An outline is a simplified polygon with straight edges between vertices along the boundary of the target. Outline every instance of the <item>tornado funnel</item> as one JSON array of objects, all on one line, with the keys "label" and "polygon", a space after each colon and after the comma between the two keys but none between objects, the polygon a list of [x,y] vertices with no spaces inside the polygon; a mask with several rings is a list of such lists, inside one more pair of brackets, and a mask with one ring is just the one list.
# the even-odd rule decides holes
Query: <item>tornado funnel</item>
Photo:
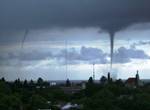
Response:
[{"label": "tornado funnel", "polygon": [[112,31],[110,34],[110,68],[112,69],[113,62],[114,50],[114,33]]},{"label": "tornado funnel", "polygon": [[21,47],[23,50],[24,44],[24,43],[28,34],[29,30],[28,32],[28,29],[26,29],[21,43]]}]

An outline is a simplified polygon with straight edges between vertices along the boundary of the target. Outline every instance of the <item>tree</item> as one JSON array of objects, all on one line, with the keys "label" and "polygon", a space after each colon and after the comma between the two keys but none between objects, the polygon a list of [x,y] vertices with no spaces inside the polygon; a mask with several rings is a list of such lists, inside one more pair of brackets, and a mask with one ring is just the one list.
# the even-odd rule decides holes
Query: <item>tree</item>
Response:
[{"label": "tree", "polygon": [[33,80],[30,80],[29,85],[30,88],[33,88],[35,85]]},{"label": "tree", "polygon": [[30,103],[28,104],[30,104],[28,109],[31,110],[43,109],[47,109],[49,106],[49,104],[48,104],[46,99],[43,97],[39,95],[33,95],[30,99]]},{"label": "tree", "polygon": [[3,110],[20,110],[22,104],[21,103],[20,96],[16,94],[13,94],[9,95],[3,95],[0,100],[0,108]]},{"label": "tree", "polygon": [[71,86],[71,83],[69,79],[67,79],[66,82],[66,86],[69,87]]},{"label": "tree", "polygon": [[93,96],[86,99],[84,105],[84,110],[117,110],[117,107],[115,107],[113,101],[114,103],[114,98],[115,98],[113,94],[113,93],[106,89],[104,89],[94,94]]},{"label": "tree", "polygon": [[107,80],[108,79],[104,76],[102,76],[100,80],[100,82],[102,85],[106,84]]},{"label": "tree", "polygon": [[117,79],[115,83],[119,86],[123,86],[124,84],[122,80],[120,79],[118,79],[118,81]]},{"label": "tree", "polygon": [[24,87],[28,87],[28,83],[26,79],[23,84]]},{"label": "tree", "polygon": [[22,86],[22,84],[19,78],[15,80],[14,83],[14,84],[17,88]]},{"label": "tree", "polygon": [[0,81],[5,82],[5,78],[3,76]]},{"label": "tree", "polygon": [[42,86],[44,82],[42,78],[38,78],[37,83],[39,86]]},{"label": "tree", "polygon": [[91,96],[92,95],[98,90],[99,86],[100,85],[98,85],[93,82],[93,78],[91,76],[86,84],[85,94],[88,96]]},{"label": "tree", "polygon": [[10,94],[11,93],[11,89],[9,85],[5,82],[0,82],[0,93],[5,94]]},{"label": "tree", "polygon": [[88,81],[89,84],[93,84],[93,78],[91,76]]}]

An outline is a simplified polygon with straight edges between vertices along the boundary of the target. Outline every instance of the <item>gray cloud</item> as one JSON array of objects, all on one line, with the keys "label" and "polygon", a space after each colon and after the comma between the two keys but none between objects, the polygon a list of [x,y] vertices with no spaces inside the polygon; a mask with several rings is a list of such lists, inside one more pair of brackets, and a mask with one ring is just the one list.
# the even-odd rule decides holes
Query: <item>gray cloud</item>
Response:
[{"label": "gray cloud", "polygon": [[[53,51],[49,50],[45,51],[47,50],[27,50],[21,53],[10,52],[6,53],[1,53],[0,56],[0,61],[1,61],[0,65],[13,65],[14,63],[14,66],[18,64],[19,66],[20,64],[20,62],[27,62],[25,63],[30,65],[35,64],[31,62],[33,62],[49,59],[55,60],[56,63],[64,65],[65,64],[75,64],[86,63],[93,64],[91,63],[100,64],[106,64],[110,62],[107,58],[109,57],[109,54],[104,52],[103,50],[96,48],[82,46],[79,51],[75,48],[73,48],[63,49],[58,52],[53,53]],[[143,50],[141,50],[134,48],[129,48],[121,47],[116,51],[114,53],[114,59],[113,63],[126,63],[131,62],[131,59],[150,59],[150,56],[146,54]],[[66,61],[67,58],[67,63]],[[29,62],[31,63],[28,63]]]},{"label": "gray cloud", "polygon": [[39,60],[43,60],[47,58],[53,58],[53,56],[51,52],[49,51],[45,51],[39,50],[41,51],[38,50],[34,50],[36,51],[24,52],[22,54],[21,53],[19,57],[21,61],[30,61]]},{"label": "gray cloud", "polygon": [[131,59],[150,59],[150,55],[149,57],[143,50],[139,50],[135,48],[130,48],[128,49],[124,47],[120,47],[114,54],[114,63],[127,63],[131,61]]},{"label": "gray cloud", "polygon": [[64,59],[64,63],[66,63],[65,61],[66,59],[68,60],[67,63],[72,64],[74,63],[76,64],[81,62],[90,63],[106,64],[108,61],[106,60],[107,54],[102,51],[101,49],[93,48],[89,47],[89,48],[82,46],[79,52],[76,51],[75,48],[71,48],[70,50],[63,50],[57,55],[56,56],[59,60],[60,58]]},{"label": "gray cloud", "polygon": [[91,61],[91,63],[95,61],[95,62],[98,61],[99,61],[99,63],[105,64],[107,62],[106,58],[107,54],[105,53],[100,49],[94,48],[92,48],[88,47],[90,48],[82,47],[80,51],[81,57],[79,57],[83,60],[87,60]]},{"label": "gray cloud", "polygon": [[22,29],[31,28],[53,27],[57,26],[68,27],[75,27],[96,26],[100,27],[110,32],[115,32],[120,30],[131,24],[139,22],[149,22],[150,20],[150,13],[149,15],[150,6],[149,8],[150,1],[146,0],[112,0],[114,1],[106,0],[53,0],[43,0],[45,1],[39,0],[12,0],[14,1],[6,0],[1,0],[0,3],[0,19],[1,17],[0,24],[0,28],[2,29],[15,28],[24,28]]},{"label": "gray cloud", "polygon": [[10,51],[12,52],[5,52],[0,54],[0,65],[2,66],[6,65],[9,66],[19,66],[23,64],[24,62],[25,64],[26,65],[30,65],[34,64],[34,62],[42,60],[45,60],[47,58],[51,58],[52,60],[53,56],[51,52],[51,51],[34,50],[30,51],[32,50],[30,50],[22,52]]},{"label": "gray cloud", "polygon": [[130,46],[134,48],[137,46],[148,45],[150,45],[150,41],[140,41],[136,43],[134,43]]},{"label": "gray cloud", "polygon": [[[80,50],[81,51],[78,51],[74,48],[70,48],[66,50],[66,49],[61,50],[60,52],[56,54],[52,54],[52,52],[42,53],[36,54],[36,52],[32,53],[37,55],[33,55],[30,59],[30,56],[33,54],[28,55],[24,55],[25,57],[24,59],[32,60],[36,59],[37,60],[42,59],[40,60],[47,58],[56,59],[59,63],[64,64],[66,63],[66,59],[67,59],[67,63],[70,64],[88,63],[105,64],[109,63],[109,62],[107,58],[108,56],[109,58],[109,54],[102,51],[101,49],[88,47],[89,48],[82,46]],[[143,50],[141,50],[134,48],[130,48],[128,49],[124,47],[120,47],[116,52],[115,50],[114,57],[114,63],[126,63],[131,62],[131,59],[150,59],[150,55],[149,57]]]},{"label": "gray cloud", "polygon": [[78,52],[75,48],[64,49],[60,50],[60,52],[54,54],[52,51],[46,50],[48,51],[40,50],[27,50],[21,53],[9,52],[4,54],[0,54],[0,60],[4,62],[6,62],[14,59],[20,61],[20,62],[25,61],[29,62],[41,60],[50,59],[56,60],[58,63],[65,64],[67,58],[67,63],[70,64],[79,64],[80,62],[89,63],[94,63],[103,64],[107,63],[106,56],[107,58],[107,54],[102,51],[101,49],[93,48],[88,48],[83,46]]}]

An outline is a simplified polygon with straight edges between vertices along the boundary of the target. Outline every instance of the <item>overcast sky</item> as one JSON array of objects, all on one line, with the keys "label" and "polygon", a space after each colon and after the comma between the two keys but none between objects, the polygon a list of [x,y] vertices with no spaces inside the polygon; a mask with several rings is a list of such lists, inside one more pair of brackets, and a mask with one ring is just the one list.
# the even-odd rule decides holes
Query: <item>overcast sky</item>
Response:
[{"label": "overcast sky", "polygon": [[[150,79],[150,70],[148,66],[150,63],[150,19],[149,8],[150,1],[146,0],[81,0],[8,0],[1,0],[0,3],[0,77],[4,77],[9,80],[13,80],[17,78],[26,79],[36,79],[41,77],[47,80],[62,80],[67,78],[74,79],[88,79],[92,74],[92,64],[95,63],[96,77],[98,80],[102,75],[106,75],[108,71],[111,71],[113,77],[121,78],[125,79],[129,77],[133,77],[136,73],[136,70],[139,70],[140,77],[146,79]],[[113,69],[110,70],[110,34],[114,33],[114,48]]]}]

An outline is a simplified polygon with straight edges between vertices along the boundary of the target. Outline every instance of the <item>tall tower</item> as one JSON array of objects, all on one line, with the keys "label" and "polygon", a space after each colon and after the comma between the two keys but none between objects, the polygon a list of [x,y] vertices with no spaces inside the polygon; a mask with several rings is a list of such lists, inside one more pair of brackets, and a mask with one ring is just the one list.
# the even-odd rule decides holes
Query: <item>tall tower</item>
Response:
[{"label": "tall tower", "polygon": [[136,78],[139,80],[139,71],[137,70]]},{"label": "tall tower", "polygon": [[95,80],[95,64],[93,62],[93,80]]},{"label": "tall tower", "polygon": [[136,78],[136,84],[139,85],[140,78],[139,77],[139,71],[137,69]]},{"label": "tall tower", "polygon": [[65,42],[65,51],[66,49],[65,56],[65,60],[66,62],[65,61],[66,65],[66,81],[68,78],[68,44],[66,40]]},{"label": "tall tower", "polygon": [[108,77],[107,75],[108,82],[111,80],[110,73],[109,71],[108,73]]}]

